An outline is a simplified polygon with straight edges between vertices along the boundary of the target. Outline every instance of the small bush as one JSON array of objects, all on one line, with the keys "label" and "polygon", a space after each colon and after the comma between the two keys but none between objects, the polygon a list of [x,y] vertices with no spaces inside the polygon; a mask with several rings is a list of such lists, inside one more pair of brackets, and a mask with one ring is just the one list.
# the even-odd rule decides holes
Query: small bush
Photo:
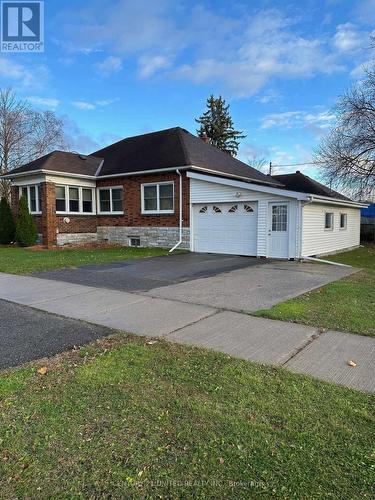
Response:
[{"label": "small bush", "polygon": [[28,206],[27,200],[23,195],[19,201],[18,215],[16,225],[16,240],[20,246],[26,247],[34,245],[36,243],[38,235],[36,226],[32,217],[29,211]]},{"label": "small bush", "polygon": [[13,242],[15,238],[15,226],[10,206],[5,197],[0,200],[0,244],[7,245]]}]

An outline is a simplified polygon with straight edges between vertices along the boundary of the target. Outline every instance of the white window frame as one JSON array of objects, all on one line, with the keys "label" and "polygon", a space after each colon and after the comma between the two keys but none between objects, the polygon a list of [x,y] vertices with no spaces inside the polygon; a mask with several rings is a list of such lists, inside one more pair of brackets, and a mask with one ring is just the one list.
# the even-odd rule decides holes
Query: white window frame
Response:
[{"label": "white window frame", "polygon": [[[40,196],[40,192],[41,188],[40,184],[27,184],[29,185],[25,185],[19,186],[19,198],[21,198],[22,194],[22,189],[26,188],[27,190],[27,199],[28,207],[30,214],[36,215],[40,215],[42,212],[42,206],[41,208],[39,202]],[[36,209],[35,211],[31,211],[31,202],[30,191],[30,187],[35,187],[36,199]]]},{"label": "white window frame", "polygon": [[[123,210],[124,208],[124,187],[123,185],[120,185],[116,186],[105,186],[98,188],[97,189],[97,200],[98,214],[101,215],[122,215],[124,214],[124,210],[120,211],[113,211],[112,208],[113,204],[112,203],[112,190],[117,189],[121,189],[122,191],[122,200]],[[104,191],[105,190],[109,190],[110,192],[110,211],[101,211],[100,204],[100,191]]]},{"label": "white window frame", "polygon": [[[327,231],[333,231],[334,229],[334,212],[330,211],[326,211],[324,215],[324,230]],[[326,218],[327,214],[331,214],[332,216],[332,223],[331,227],[326,227]]]},{"label": "white window frame", "polygon": [[[165,181],[163,182],[145,183],[141,185],[141,211],[142,215],[150,215],[171,214],[175,214],[175,196],[174,181]],[[173,210],[160,210],[160,190],[159,185],[166,185],[168,184],[172,184],[173,202]],[[146,210],[144,204],[144,187],[157,186],[157,210]]]},{"label": "white window frame", "polygon": [[[95,188],[84,186],[73,185],[55,184],[55,187],[61,187],[65,189],[65,201],[66,211],[56,211],[56,215],[63,215],[67,214],[72,215],[83,215],[87,216],[96,215],[96,203]],[[69,194],[69,188],[75,188],[79,190],[79,198],[78,196],[79,204],[79,211],[70,211]],[[91,190],[92,194],[92,212],[83,212],[83,197],[82,190],[85,189]]]},{"label": "white window frame", "polygon": [[[342,231],[347,230],[348,215],[347,212],[340,212],[339,227],[340,230]],[[343,226],[341,226],[341,216],[344,215],[345,215],[345,225]]]}]

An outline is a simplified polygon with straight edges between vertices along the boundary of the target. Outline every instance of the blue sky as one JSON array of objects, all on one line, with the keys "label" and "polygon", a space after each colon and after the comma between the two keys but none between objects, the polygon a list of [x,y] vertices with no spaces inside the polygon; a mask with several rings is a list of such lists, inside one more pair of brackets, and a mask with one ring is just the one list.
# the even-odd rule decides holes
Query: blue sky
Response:
[{"label": "blue sky", "polygon": [[[87,153],[124,137],[179,125],[194,133],[196,129],[194,119],[205,109],[205,101],[209,94],[222,95],[230,105],[236,127],[246,133],[239,152],[239,159],[261,156],[277,164],[310,161],[313,149],[332,123],[332,108],[337,97],[363,74],[362,67],[370,62],[369,36],[375,28],[375,0],[349,1],[342,0],[260,1],[239,2],[235,1],[123,0],[114,1],[92,0],[45,1],[45,53],[25,54],[0,54],[0,86],[13,86],[21,98],[28,98],[40,109],[54,109],[64,120],[72,149]],[[310,167],[303,171],[316,176],[317,172]],[[293,171],[294,167],[277,170]]]}]

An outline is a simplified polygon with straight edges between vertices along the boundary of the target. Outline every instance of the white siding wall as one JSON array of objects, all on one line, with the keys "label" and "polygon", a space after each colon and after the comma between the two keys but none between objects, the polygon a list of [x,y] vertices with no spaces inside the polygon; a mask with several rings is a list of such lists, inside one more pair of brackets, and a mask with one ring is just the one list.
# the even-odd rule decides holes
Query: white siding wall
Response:
[{"label": "white siding wall", "polygon": [[[360,245],[360,209],[351,208],[347,208],[343,206],[330,205],[326,204],[313,203],[304,206],[302,214],[303,221],[302,226],[302,255],[307,256],[320,255]],[[334,230],[325,230],[325,212],[334,212]],[[347,213],[347,229],[344,230],[340,229],[340,213]]]},{"label": "white siding wall", "polygon": [[[191,204],[198,203],[228,202],[249,201],[258,202],[258,245],[257,255],[267,257],[267,239],[269,219],[269,202],[276,202],[285,201],[289,203],[289,258],[294,258],[299,256],[298,249],[298,237],[300,229],[298,225],[299,217],[299,202],[293,199],[276,195],[254,191],[250,189],[238,189],[240,188],[190,178],[190,200]],[[194,231],[192,216],[191,216],[192,231]],[[236,192],[241,195],[236,197]]]}]

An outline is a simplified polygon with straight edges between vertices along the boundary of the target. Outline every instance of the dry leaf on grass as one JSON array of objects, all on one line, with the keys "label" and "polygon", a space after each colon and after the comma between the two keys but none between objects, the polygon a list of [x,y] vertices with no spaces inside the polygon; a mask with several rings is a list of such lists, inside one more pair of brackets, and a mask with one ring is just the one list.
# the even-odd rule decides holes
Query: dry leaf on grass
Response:
[{"label": "dry leaf on grass", "polygon": [[44,366],[44,367],[39,368],[37,371],[40,375],[45,375],[47,372],[47,367]]},{"label": "dry leaf on grass", "polygon": [[356,367],[357,365],[354,361],[350,360],[348,360],[347,364],[351,367]]}]

